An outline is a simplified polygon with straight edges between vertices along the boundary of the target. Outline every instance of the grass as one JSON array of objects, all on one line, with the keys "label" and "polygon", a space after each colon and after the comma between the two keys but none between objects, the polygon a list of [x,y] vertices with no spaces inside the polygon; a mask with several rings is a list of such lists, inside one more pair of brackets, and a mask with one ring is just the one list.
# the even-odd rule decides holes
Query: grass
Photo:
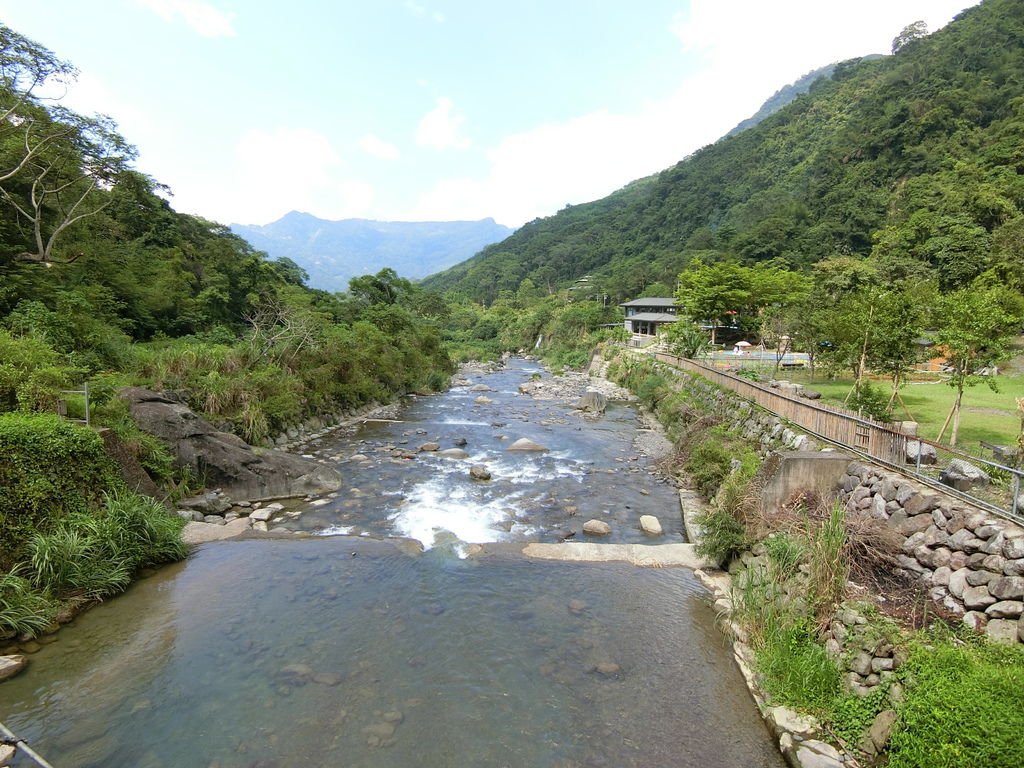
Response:
[{"label": "grass", "polygon": [[[979,450],[979,440],[996,444],[1014,445],[1019,433],[1019,417],[1016,410],[1016,398],[1024,397],[1024,375],[997,377],[998,392],[994,392],[982,383],[965,390],[958,443],[961,448],[973,452]],[[940,381],[913,381],[901,388],[901,395],[914,418],[920,425],[920,434],[927,439],[935,439],[955,400],[955,390]],[[786,376],[792,381],[802,383],[821,393],[824,401],[841,405],[854,384],[852,378],[827,380],[820,376],[811,381],[808,373],[794,372]],[[893,415],[896,419],[907,418],[898,403]],[[885,391],[889,391],[887,382],[878,382]]]},{"label": "grass", "polygon": [[1024,729],[1024,649],[1002,646],[975,639],[953,643],[951,638],[922,638],[911,654],[906,669],[912,684],[904,703],[899,709],[898,726],[892,738],[889,768],[1014,768],[1020,765],[1020,751]]}]

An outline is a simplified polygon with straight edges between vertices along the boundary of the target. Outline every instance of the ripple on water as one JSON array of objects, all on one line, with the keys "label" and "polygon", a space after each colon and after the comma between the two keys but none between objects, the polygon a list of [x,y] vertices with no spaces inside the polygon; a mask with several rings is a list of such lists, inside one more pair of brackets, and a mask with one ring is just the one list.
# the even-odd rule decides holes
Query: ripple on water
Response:
[{"label": "ripple on water", "polygon": [[330,539],[223,542],[202,547],[185,563],[167,568],[83,616],[39,652],[25,673],[4,684],[0,718],[56,764],[83,768],[142,768],[288,766],[530,766],[601,765],[631,768],[679,766],[781,768],[782,764],[692,575],[679,569],[644,570],[621,564],[568,564],[499,557],[458,560],[458,546],[411,557],[382,542]]}]

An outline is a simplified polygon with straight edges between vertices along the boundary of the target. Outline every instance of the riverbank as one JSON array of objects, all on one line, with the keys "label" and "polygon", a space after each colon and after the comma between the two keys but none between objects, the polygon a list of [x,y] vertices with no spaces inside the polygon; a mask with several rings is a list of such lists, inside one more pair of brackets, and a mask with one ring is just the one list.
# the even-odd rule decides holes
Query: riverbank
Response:
[{"label": "riverbank", "polygon": [[[713,595],[724,627],[734,639],[736,660],[790,763],[826,766],[887,764],[892,768],[1014,766],[1019,762],[1020,735],[1024,726],[1024,654],[1015,637],[1002,637],[1006,611],[1016,611],[1016,567],[1004,558],[1007,545],[1016,557],[1018,534],[983,514],[969,515],[947,500],[857,462],[849,463],[851,476],[835,478],[836,493],[849,486],[840,504],[816,491],[768,508],[761,505],[765,477],[702,447],[710,437],[730,445],[733,455],[742,441],[763,457],[772,438],[787,431],[739,399],[687,374],[677,375],[643,359],[626,358],[612,365],[615,374],[644,396],[687,454],[674,461],[683,471],[710,481],[712,503],[697,521],[705,536],[700,552],[720,559],[729,568],[726,574],[698,574]],[[960,620],[950,606],[965,610],[939,583],[950,566],[932,559],[955,555],[972,602],[990,582],[1007,600],[990,597]],[[903,498],[913,509],[873,515],[904,484]],[[975,631],[988,621],[998,630],[990,634],[1006,643],[988,642]],[[972,553],[951,551],[962,540],[971,540]],[[878,483],[862,484],[860,473]]]}]

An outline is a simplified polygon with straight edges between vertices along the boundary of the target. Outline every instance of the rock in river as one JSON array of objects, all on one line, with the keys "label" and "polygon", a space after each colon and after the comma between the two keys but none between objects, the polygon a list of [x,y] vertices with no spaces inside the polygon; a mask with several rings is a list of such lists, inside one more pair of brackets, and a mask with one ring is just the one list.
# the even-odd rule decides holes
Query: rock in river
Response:
[{"label": "rock in river", "polygon": [[469,455],[466,451],[459,448],[451,448],[438,451],[437,455],[442,457],[456,459],[466,459]]},{"label": "rock in river", "polygon": [[506,450],[511,451],[536,452],[547,452],[549,449],[533,441],[526,438],[520,438],[511,444]]},{"label": "rock in river", "polygon": [[24,669],[28,662],[24,655],[10,655],[6,656],[0,656],[0,681],[8,679],[16,675]]},{"label": "rock in river", "polygon": [[658,536],[662,535],[663,531],[661,524],[657,517],[652,515],[641,515],[639,521],[641,530],[646,534],[654,536]]},{"label": "rock in river", "polygon": [[470,470],[469,475],[475,480],[485,481],[490,480],[492,476],[490,471],[485,467],[481,465],[474,465]]},{"label": "rock in river", "polygon": [[603,536],[611,534],[611,528],[609,524],[601,520],[593,519],[584,522],[583,531],[587,534],[595,536]]}]

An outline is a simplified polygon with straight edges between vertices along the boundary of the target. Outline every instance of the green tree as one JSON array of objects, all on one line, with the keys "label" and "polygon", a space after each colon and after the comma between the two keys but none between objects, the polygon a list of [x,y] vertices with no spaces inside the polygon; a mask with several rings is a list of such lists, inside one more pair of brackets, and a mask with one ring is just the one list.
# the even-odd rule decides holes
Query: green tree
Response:
[{"label": "green tree", "polygon": [[937,329],[934,340],[945,356],[949,374],[947,382],[956,392],[954,403],[936,439],[940,441],[951,423],[950,445],[955,446],[957,442],[964,389],[984,381],[991,389],[996,390],[996,379],[991,369],[1006,356],[1010,340],[1018,328],[1021,320],[1006,311],[1000,289],[979,290],[968,288],[943,296],[938,300],[936,309]]},{"label": "green tree", "polygon": [[710,344],[710,339],[708,334],[688,317],[680,317],[676,322],[668,325],[664,332],[666,342],[674,354],[684,358],[694,359],[706,353]]}]

